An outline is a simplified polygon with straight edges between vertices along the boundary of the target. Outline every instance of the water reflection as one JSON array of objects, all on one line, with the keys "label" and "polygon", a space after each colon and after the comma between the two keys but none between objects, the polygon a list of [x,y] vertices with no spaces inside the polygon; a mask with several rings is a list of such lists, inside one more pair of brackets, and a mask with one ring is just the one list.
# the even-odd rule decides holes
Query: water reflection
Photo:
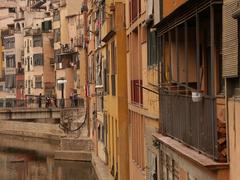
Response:
[{"label": "water reflection", "polygon": [[[71,161],[64,161],[54,160],[54,156],[53,153],[46,153],[46,151],[26,149],[21,148],[7,147],[0,143],[1,147],[0,148],[0,179],[3,180],[96,180],[95,172],[91,164],[87,162]],[[1,140],[6,137],[0,136]],[[54,149],[51,150],[54,152]]]}]

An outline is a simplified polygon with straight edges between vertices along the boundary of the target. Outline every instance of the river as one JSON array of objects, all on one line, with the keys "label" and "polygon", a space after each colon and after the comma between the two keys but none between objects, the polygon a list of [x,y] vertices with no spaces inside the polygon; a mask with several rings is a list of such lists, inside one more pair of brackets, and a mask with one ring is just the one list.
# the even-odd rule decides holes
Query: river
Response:
[{"label": "river", "polygon": [[32,138],[27,138],[16,136],[0,135],[0,180],[97,180],[96,175],[93,167],[90,162],[68,161],[56,160],[54,158],[54,152],[59,147],[57,146],[58,142],[40,139]]}]

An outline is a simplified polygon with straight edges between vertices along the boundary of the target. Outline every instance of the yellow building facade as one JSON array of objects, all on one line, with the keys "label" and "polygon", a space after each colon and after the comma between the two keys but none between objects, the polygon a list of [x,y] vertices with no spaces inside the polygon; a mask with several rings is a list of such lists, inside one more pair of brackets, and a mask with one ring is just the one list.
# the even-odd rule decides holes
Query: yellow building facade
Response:
[{"label": "yellow building facade", "polygon": [[100,4],[92,10],[94,15],[93,20],[98,19],[93,22],[95,25],[93,29],[90,29],[95,37],[95,49],[93,58],[94,62],[93,64],[96,69],[95,75],[96,75],[95,93],[96,101],[96,117],[95,130],[96,134],[95,149],[97,155],[108,167],[112,179],[129,180],[128,137],[128,115],[127,92],[127,73],[126,50],[126,33],[124,17],[125,13],[125,4],[121,1],[116,2],[108,0],[103,3],[105,4]]},{"label": "yellow building facade", "polygon": [[4,71],[3,66],[3,58],[2,53],[3,55],[3,47],[2,42],[1,38],[2,40],[1,34],[1,30],[0,32],[0,78],[4,77],[3,76],[3,69]]},{"label": "yellow building facade", "polygon": [[159,154],[157,149],[154,145],[154,141],[152,134],[159,130],[159,115],[158,86],[159,82],[158,75],[158,66],[156,56],[149,53],[156,52],[153,45],[154,41],[154,37],[151,37],[155,30],[151,28],[153,14],[155,6],[153,6],[153,1],[134,1],[126,1],[126,36],[127,40],[126,44],[127,50],[127,67],[128,89],[128,103],[129,125],[128,123],[129,131],[129,159],[130,179],[132,180],[139,179],[137,180],[152,179],[158,179],[158,164]]}]

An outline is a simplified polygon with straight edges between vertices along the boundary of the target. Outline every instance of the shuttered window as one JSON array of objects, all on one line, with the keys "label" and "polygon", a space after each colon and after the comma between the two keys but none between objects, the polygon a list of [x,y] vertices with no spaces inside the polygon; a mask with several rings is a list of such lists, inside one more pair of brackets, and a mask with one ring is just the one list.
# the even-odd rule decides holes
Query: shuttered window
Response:
[{"label": "shuttered window", "polygon": [[35,88],[42,88],[42,76],[35,76]]},{"label": "shuttered window", "polygon": [[49,32],[50,29],[51,31],[52,27],[52,21],[50,20],[48,21],[46,21],[42,22],[42,28],[43,32]]},{"label": "shuttered window", "polygon": [[156,65],[157,64],[156,51],[156,38],[154,30],[152,33],[149,29],[148,34],[148,61],[147,59],[148,66]]},{"label": "shuttered window", "polygon": [[42,47],[42,36],[41,35],[39,36],[33,36],[33,47]]},{"label": "shuttered window", "polygon": [[238,50],[238,32],[239,32],[238,28],[238,24],[237,20],[232,17],[233,14],[236,9],[238,3],[234,0],[229,0],[231,1],[225,1],[223,7],[223,64],[222,62],[223,77],[235,77],[239,75],[239,69]]},{"label": "shuttered window", "polygon": [[44,64],[43,59],[43,54],[34,54],[33,56],[34,66],[40,66]]}]

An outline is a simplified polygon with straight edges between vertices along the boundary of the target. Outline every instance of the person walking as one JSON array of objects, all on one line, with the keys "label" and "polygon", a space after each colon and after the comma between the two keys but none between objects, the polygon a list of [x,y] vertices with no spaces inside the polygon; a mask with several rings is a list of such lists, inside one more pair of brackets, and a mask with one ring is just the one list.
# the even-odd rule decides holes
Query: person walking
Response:
[{"label": "person walking", "polygon": [[55,94],[53,97],[54,104],[56,108],[58,107],[57,103],[57,99]]},{"label": "person walking", "polygon": [[40,92],[38,99],[38,103],[40,109],[42,106],[42,94]]}]

